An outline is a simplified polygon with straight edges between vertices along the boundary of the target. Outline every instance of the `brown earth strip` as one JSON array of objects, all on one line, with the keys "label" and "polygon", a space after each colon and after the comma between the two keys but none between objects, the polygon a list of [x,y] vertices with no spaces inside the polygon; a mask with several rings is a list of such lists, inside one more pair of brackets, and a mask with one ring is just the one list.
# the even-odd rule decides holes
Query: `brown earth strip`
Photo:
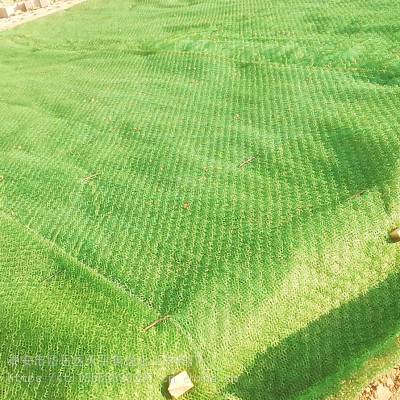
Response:
[{"label": "brown earth strip", "polygon": [[6,30],[11,29],[17,26],[36,19],[41,18],[54,13],[65,10],[86,0],[58,0],[52,4],[47,7],[25,12],[21,12],[8,18],[0,18],[0,32]]},{"label": "brown earth strip", "polygon": [[387,374],[379,378],[366,387],[360,396],[358,400],[400,400],[400,364]]}]

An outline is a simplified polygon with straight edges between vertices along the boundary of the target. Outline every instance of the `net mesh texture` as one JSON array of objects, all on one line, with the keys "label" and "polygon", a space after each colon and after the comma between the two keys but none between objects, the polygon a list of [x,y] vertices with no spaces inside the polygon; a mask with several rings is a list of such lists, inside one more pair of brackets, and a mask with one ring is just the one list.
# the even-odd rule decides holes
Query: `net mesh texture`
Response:
[{"label": "net mesh texture", "polygon": [[[165,399],[167,377],[186,369],[196,385],[185,398],[196,400],[257,400],[354,398],[365,382],[400,357],[398,341],[400,309],[400,277],[397,245],[388,241],[388,231],[400,223],[400,163],[400,2],[392,0],[146,0],[90,0],[75,7],[0,34],[0,395],[7,400]],[[143,332],[152,321],[168,316],[155,327]]]}]

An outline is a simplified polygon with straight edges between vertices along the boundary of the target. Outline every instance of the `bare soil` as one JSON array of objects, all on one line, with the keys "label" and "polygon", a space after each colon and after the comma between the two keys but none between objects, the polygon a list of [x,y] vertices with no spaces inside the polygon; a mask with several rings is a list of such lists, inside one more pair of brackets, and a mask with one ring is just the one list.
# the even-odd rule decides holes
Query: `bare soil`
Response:
[{"label": "bare soil", "polygon": [[[0,18],[0,32],[6,30],[11,29],[17,26],[33,20],[47,16],[56,12],[62,11],[82,2],[86,0],[59,0],[54,2],[54,3],[47,7],[25,12],[19,12],[15,15],[8,18]],[[10,4],[14,3],[8,0],[0,0],[0,6]]]},{"label": "bare soil", "polygon": [[400,400],[400,364],[387,374],[379,378],[366,387],[360,396],[358,400]]}]

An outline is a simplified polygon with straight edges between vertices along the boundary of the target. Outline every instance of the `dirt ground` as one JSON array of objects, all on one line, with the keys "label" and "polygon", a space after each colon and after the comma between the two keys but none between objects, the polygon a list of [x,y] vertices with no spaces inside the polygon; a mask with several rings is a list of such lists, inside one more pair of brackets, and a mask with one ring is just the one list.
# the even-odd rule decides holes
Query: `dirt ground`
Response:
[{"label": "dirt ground", "polygon": [[[48,7],[26,12],[19,12],[15,15],[8,18],[0,18],[0,32],[7,30],[22,24],[39,18],[44,17],[53,13],[67,9],[86,0],[59,0],[48,6]],[[11,4],[14,2],[7,0],[0,0],[0,6],[3,5]]]},{"label": "dirt ground", "polygon": [[400,364],[389,373],[379,378],[373,382],[366,388],[364,390],[360,396],[358,400],[400,400]]}]

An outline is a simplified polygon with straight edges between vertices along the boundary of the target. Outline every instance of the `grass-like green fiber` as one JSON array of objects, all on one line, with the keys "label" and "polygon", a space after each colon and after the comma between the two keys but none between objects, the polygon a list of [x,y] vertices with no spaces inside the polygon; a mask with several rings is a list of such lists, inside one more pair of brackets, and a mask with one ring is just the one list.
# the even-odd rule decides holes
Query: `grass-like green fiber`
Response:
[{"label": "grass-like green fiber", "polygon": [[[165,398],[165,378],[186,368],[196,383],[187,400],[257,400],[350,398],[369,377],[366,365],[375,365],[371,374],[390,365],[400,327],[400,279],[398,246],[387,241],[388,230],[400,223],[400,117],[400,2],[392,0],[139,0],[121,1],[89,0],[79,6],[0,34],[0,397],[9,400],[155,400]],[[164,315],[172,316],[145,334],[142,328]]]}]

